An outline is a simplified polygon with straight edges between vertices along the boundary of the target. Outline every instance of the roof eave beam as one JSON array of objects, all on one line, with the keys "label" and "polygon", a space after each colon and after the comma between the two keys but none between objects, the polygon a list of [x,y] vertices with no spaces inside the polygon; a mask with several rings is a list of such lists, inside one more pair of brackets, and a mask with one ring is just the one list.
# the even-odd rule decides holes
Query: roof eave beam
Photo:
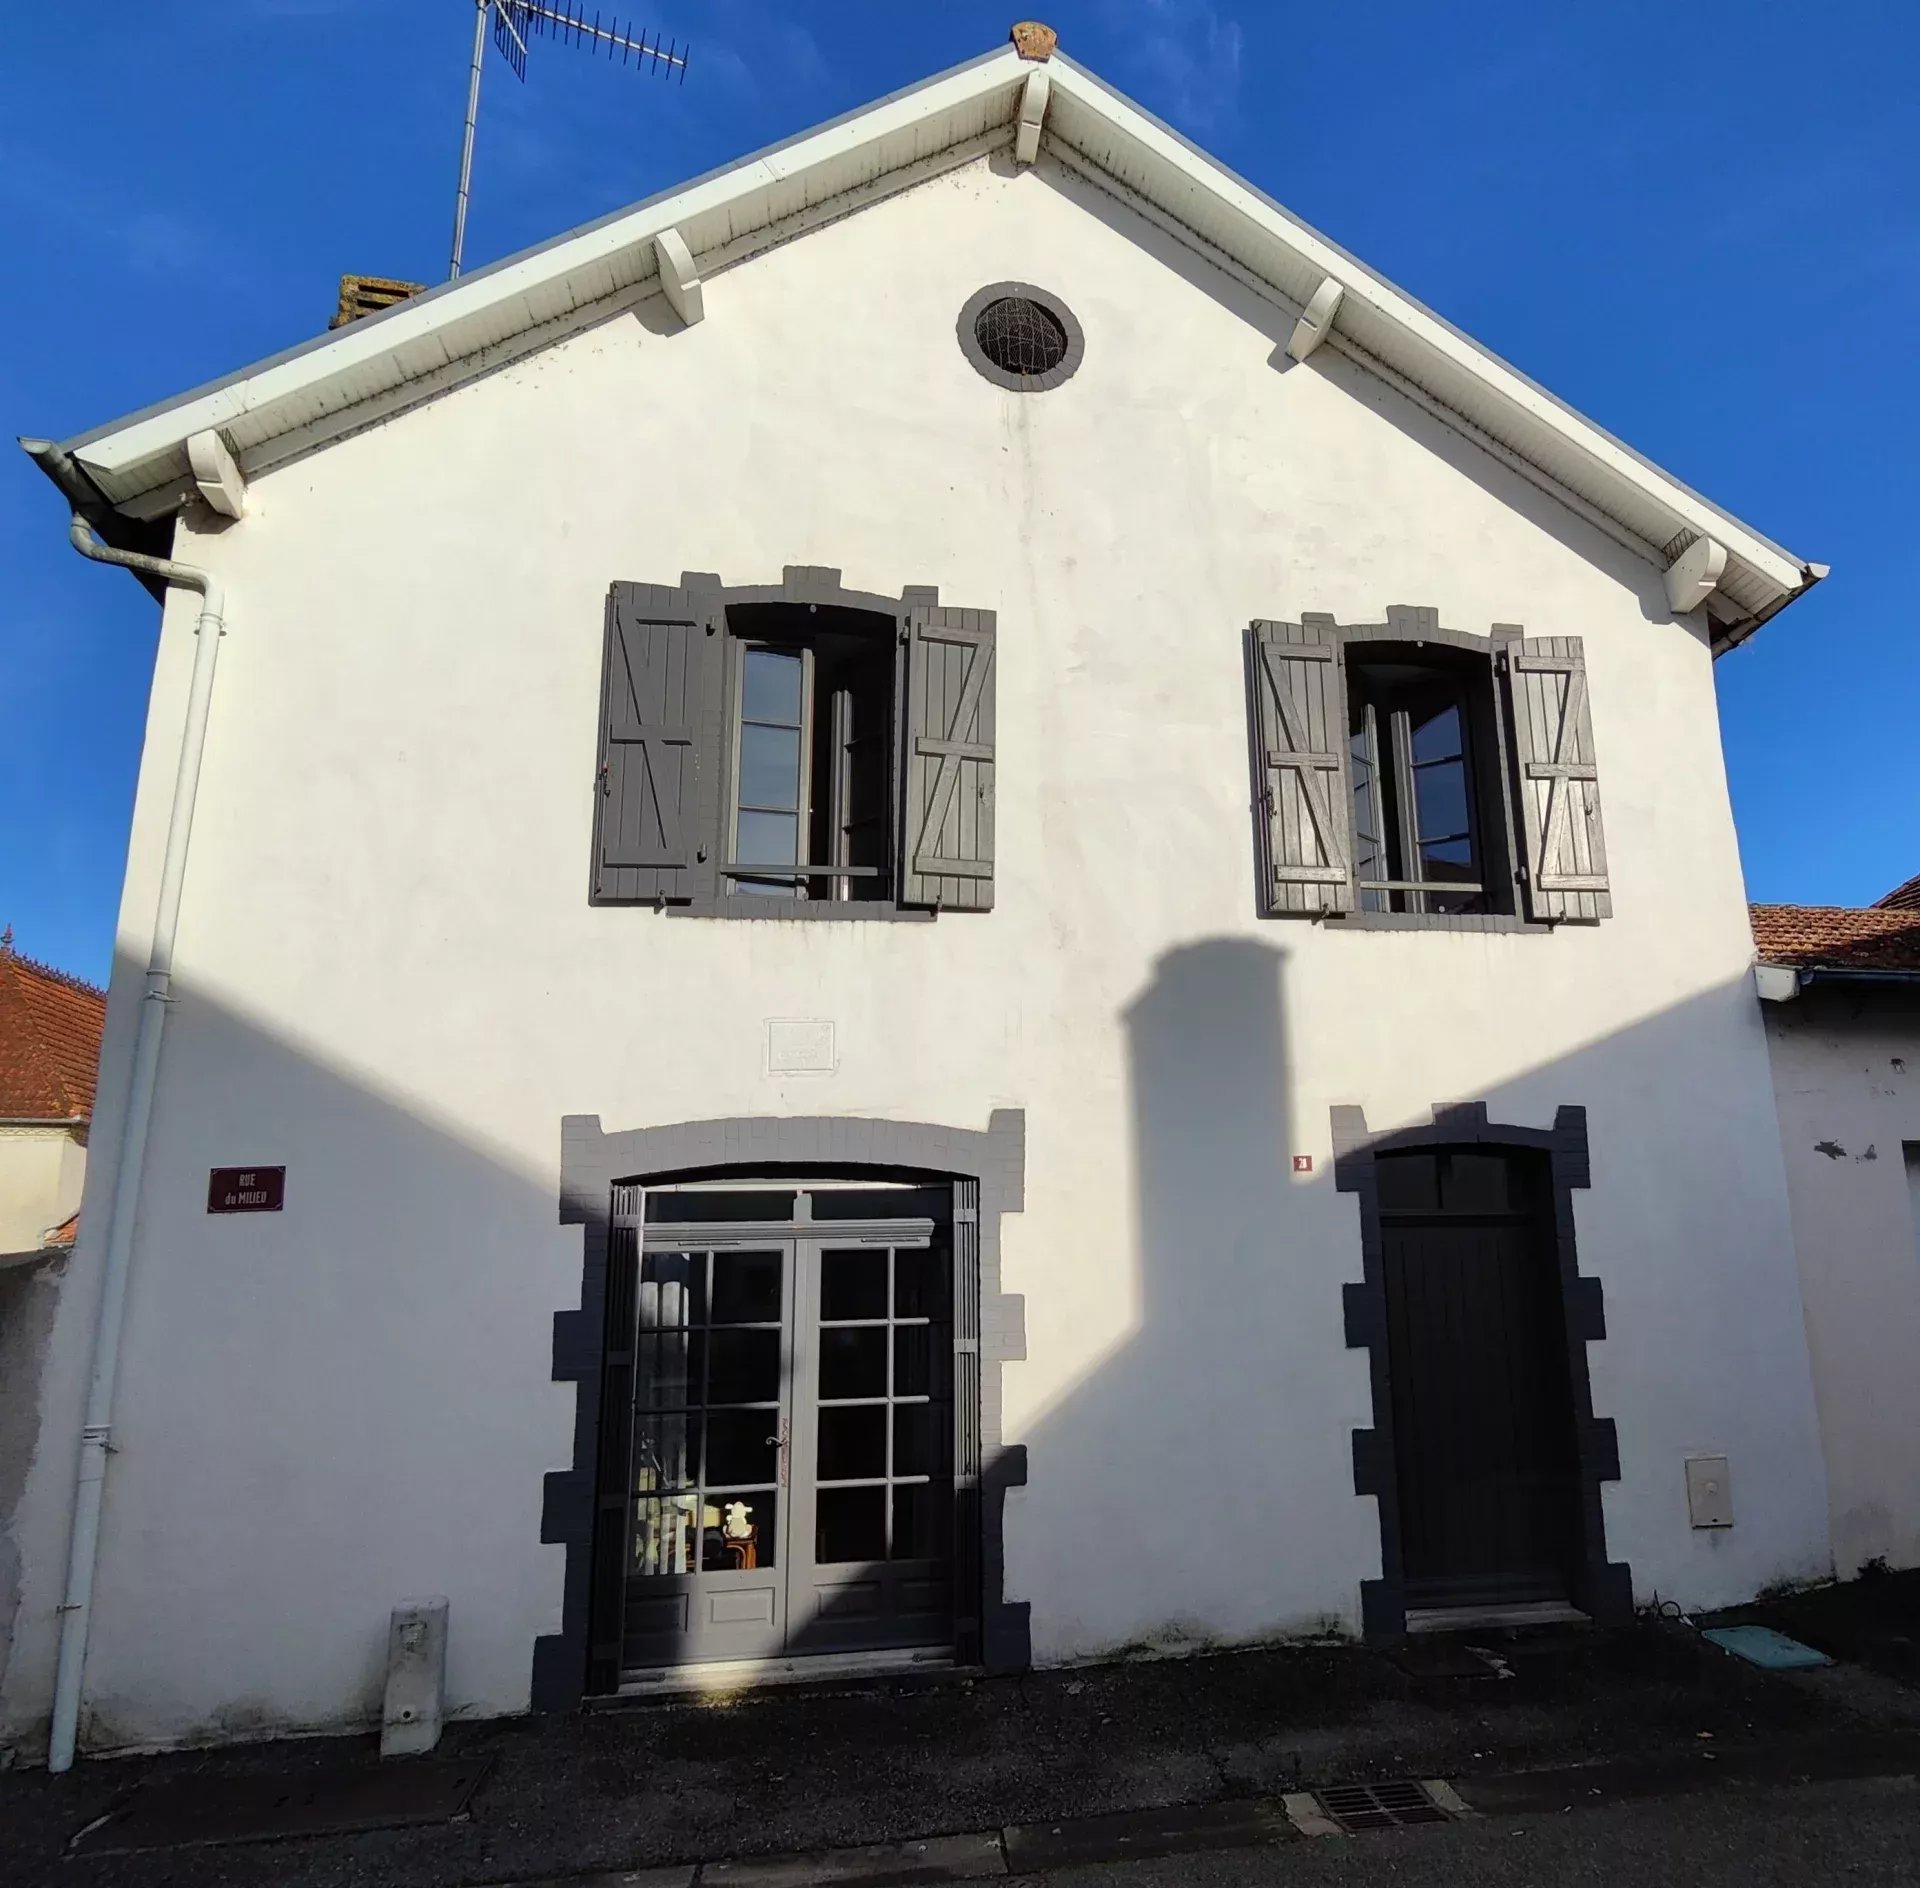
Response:
[{"label": "roof eave beam", "polygon": [[1664,569],[1664,586],[1669,607],[1675,616],[1683,615],[1703,606],[1714,593],[1725,570],[1729,555],[1726,547],[1710,537],[1700,535]]},{"label": "roof eave beam", "polygon": [[246,482],[235,457],[218,431],[207,429],[191,435],[185,443],[189,467],[200,496],[215,513],[230,519],[238,519],[244,515],[246,503]]},{"label": "roof eave beam", "polygon": [[678,228],[668,228],[655,236],[654,245],[662,290],[684,326],[692,326],[704,318],[703,285],[688,245]]},{"label": "roof eave beam", "polygon": [[1050,74],[1043,65],[1029,72],[1023,89],[1016,126],[1015,159],[1018,166],[1029,166],[1037,160],[1051,88]]},{"label": "roof eave beam", "polygon": [[1297,362],[1305,361],[1331,332],[1345,293],[1341,283],[1328,276],[1319,285],[1296,324],[1286,345],[1286,353]]}]

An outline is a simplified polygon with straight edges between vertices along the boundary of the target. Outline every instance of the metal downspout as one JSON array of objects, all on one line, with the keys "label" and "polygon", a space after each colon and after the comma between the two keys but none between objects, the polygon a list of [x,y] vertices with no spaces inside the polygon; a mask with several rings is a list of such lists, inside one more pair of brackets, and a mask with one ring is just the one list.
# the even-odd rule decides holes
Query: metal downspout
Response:
[{"label": "metal downspout", "polygon": [[[108,1196],[106,1253],[80,1444],[48,1757],[50,1772],[69,1770],[75,1753],[115,1391],[135,1225],[172,974],[175,939],[213,682],[224,619],[223,588],[211,572],[172,560],[112,548],[99,541],[76,507],[69,526],[70,541],[82,556],[197,592],[201,598],[193,665],[165,842],[155,921],[135,1044],[131,1080]],[[49,442],[23,439],[22,445],[72,498],[78,498],[85,476]]]}]

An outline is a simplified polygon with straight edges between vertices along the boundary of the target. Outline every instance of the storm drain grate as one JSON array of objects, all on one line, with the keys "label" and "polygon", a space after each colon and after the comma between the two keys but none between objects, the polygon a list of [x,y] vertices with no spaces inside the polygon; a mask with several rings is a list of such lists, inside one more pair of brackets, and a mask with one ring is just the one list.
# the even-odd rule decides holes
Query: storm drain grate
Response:
[{"label": "storm drain grate", "polygon": [[1313,1793],[1324,1814],[1345,1833],[1399,1826],[1448,1822],[1452,1818],[1450,1812],[1436,1803],[1425,1784],[1411,1779],[1398,1779],[1375,1784],[1359,1783],[1329,1786]]}]

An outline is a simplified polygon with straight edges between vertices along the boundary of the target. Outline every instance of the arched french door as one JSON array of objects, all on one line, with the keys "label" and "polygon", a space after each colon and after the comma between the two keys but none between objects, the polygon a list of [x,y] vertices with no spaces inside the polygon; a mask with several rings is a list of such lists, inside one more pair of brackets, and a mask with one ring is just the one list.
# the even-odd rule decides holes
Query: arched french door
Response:
[{"label": "arched french door", "polygon": [[953,1651],[961,1570],[956,1559],[957,1454],[964,1455],[975,1418],[964,1412],[956,1451],[955,1334],[958,1316],[950,1186],[722,1183],[710,1187],[614,1188],[601,1455],[603,1582],[598,1606],[624,1674],[709,1662],[884,1651]]}]

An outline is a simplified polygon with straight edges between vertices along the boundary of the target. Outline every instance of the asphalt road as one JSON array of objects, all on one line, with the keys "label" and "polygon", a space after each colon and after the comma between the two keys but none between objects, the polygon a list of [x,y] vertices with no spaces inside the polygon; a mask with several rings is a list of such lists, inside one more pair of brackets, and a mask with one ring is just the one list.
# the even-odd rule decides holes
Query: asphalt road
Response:
[{"label": "asphalt road", "polygon": [[1392,1884],[1394,1888],[1541,1888],[1764,1888],[1780,1885],[1920,1883],[1920,1778],[1899,1777],[1768,1788],[1745,1788],[1584,1808],[1550,1816],[1484,1817],[1465,1823],[1072,1869],[1016,1879],[1032,1888],[1306,1888],[1319,1884]]}]

